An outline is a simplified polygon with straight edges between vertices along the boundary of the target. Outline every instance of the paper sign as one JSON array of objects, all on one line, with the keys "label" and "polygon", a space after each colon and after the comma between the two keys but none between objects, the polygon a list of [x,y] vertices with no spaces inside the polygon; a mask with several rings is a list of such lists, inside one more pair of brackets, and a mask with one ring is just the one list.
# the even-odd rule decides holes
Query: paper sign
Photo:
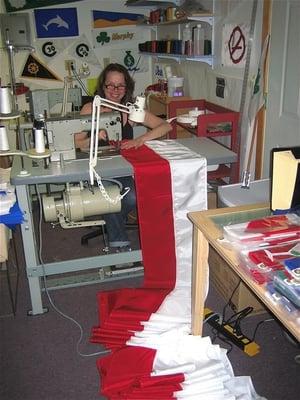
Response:
[{"label": "paper sign", "polygon": [[140,35],[135,28],[127,27],[122,28],[102,29],[96,29],[92,30],[93,41],[94,47],[105,47],[117,45],[123,45],[123,43],[134,42],[139,40]]},{"label": "paper sign", "polygon": [[247,50],[247,46],[249,34],[249,25],[243,24],[235,25],[237,24],[225,24],[223,28],[222,37],[222,66],[231,66],[244,67],[245,65]]},{"label": "paper sign", "polygon": [[136,49],[119,49],[117,50],[112,50],[111,53],[111,61],[114,62],[121,64],[125,66],[129,72],[139,73],[143,72],[147,72],[149,68],[148,62],[148,58],[141,55],[140,55]]}]

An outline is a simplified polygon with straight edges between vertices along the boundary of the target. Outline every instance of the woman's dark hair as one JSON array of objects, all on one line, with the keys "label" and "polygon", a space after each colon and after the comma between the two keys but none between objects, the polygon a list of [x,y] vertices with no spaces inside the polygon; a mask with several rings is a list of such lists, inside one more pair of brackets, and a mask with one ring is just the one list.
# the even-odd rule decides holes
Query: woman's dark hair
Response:
[{"label": "woman's dark hair", "polygon": [[121,100],[121,104],[126,104],[128,102],[133,102],[133,95],[135,83],[131,76],[129,74],[127,70],[123,65],[116,63],[112,63],[108,65],[107,65],[101,73],[98,80],[97,88],[95,92],[95,96],[97,94],[101,96],[101,97],[105,97],[104,88],[104,87],[106,80],[107,74],[110,72],[118,72],[123,74],[126,86],[126,91],[124,96]]}]

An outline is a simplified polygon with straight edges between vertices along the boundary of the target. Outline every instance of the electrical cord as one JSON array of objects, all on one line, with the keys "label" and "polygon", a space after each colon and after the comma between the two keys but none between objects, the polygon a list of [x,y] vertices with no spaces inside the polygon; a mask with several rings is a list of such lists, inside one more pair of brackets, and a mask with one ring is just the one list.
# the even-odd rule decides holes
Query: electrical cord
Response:
[{"label": "electrical cord", "polygon": [[225,318],[226,309],[231,303],[233,297],[241,282],[241,279],[239,279],[238,283],[232,292],[230,297],[226,304],[224,306],[222,312],[222,318],[221,322],[222,324]]},{"label": "electrical cord", "polygon": [[86,95],[89,96],[91,95],[88,91],[81,78],[77,72],[73,65],[71,67],[71,72],[72,70],[73,74],[74,77],[81,87]]},{"label": "electrical cord", "polygon": [[42,203],[40,193],[37,185],[35,185],[39,203],[39,225],[38,223],[39,229],[39,251],[38,253],[43,273],[43,278],[44,288],[48,299],[50,304],[55,312],[64,318],[70,321],[75,325],[76,325],[80,332],[80,336],[76,344],[76,350],[79,355],[83,357],[89,357],[108,354],[112,351],[106,350],[87,354],[83,353],[79,350],[79,346],[83,338],[83,329],[80,323],[72,317],[66,314],[57,307],[54,302],[50,295],[47,284],[47,280],[46,276],[45,267],[42,257],[42,243],[43,245],[42,238]]},{"label": "electrical cord", "polygon": [[[253,307],[247,307],[232,315],[227,319],[225,321],[225,315],[226,309],[230,304],[233,297],[241,282],[241,278],[238,283],[234,289],[228,301],[225,305],[222,312],[222,325],[226,325],[227,324],[232,326],[233,330],[234,333],[238,335],[242,335],[241,322],[241,321],[253,311]],[[274,321],[274,319],[273,318],[269,318],[258,322],[254,330],[251,341],[254,342],[258,330],[261,325],[266,322]]]},{"label": "electrical cord", "polygon": [[[211,331],[213,335],[212,339],[212,343],[214,343],[214,342],[217,338],[228,345],[229,345],[229,347],[228,352],[229,354],[233,347],[229,340],[228,340],[215,329],[213,327]],[[221,316],[219,313],[213,313],[203,320],[203,324],[208,322],[208,321],[214,317],[218,316],[220,320]]]},{"label": "electrical cord", "polygon": [[233,330],[234,333],[238,335],[242,335],[241,322],[243,319],[253,311],[253,307],[251,307],[249,306],[238,312],[234,314],[229,318],[225,321],[223,321],[223,325],[228,325],[232,326]]},{"label": "electrical cord", "polygon": [[259,322],[258,323],[255,328],[254,331],[253,335],[251,340],[254,341],[259,327],[264,323],[267,322],[275,321],[274,318],[268,318],[270,319],[266,319]]},{"label": "electrical cord", "polygon": [[226,337],[219,333],[216,329],[212,329],[212,335],[213,333],[212,342],[213,343],[218,339],[220,340],[229,346],[229,350],[228,348],[227,350],[228,355],[232,350],[233,349],[233,345]]},{"label": "electrical cord", "polygon": [[208,322],[211,318],[218,316],[220,319],[221,315],[217,313],[212,313],[212,314],[208,316],[208,317],[203,320],[203,324],[204,323]]}]

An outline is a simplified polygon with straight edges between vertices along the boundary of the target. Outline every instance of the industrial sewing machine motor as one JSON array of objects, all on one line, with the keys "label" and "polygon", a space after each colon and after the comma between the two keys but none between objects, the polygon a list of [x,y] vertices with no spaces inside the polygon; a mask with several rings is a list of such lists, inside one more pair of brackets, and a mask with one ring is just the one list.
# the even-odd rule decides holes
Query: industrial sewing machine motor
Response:
[{"label": "industrial sewing machine motor", "polygon": [[60,193],[46,194],[42,196],[43,213],[45,222],[59,223],[61,227],[65,229],[76,228],[91,226],[101,226],[105,246],[104,251],[108,249],[104,228],[105,222],[103,219],[93,220],[87,220],[89,217],[121,211],[120,185],[112,185],[105,188],[106,192],[109,197],[115,199],[115,201],[108,201],[98,188],[85,187],[83,181],[78,184],[73,184],[67,183],[64,191]]}]

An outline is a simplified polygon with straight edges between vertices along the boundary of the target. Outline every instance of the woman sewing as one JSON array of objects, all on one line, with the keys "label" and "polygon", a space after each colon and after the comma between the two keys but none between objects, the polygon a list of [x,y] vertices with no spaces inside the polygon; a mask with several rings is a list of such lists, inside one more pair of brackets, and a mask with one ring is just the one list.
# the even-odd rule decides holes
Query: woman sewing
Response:
[{"label": "woman sewing", "polygon": [[[122,200],[121,212],[103,215],[103,219],[105,220],[108,237],[109,247],[115,248],[119,251],[126,251],[131,248],[126,229],[127,216],[129,212],[135,209],[136,205],[134,182],[131,177],[121,177],[116,179],[125,187],[130,187],[130,191]],[[129,74],[126,68],[121,65],[116,63],[111,63],[102,72],[99,77],[96,94],[111,101],[125,105],[129,102],[133,103],[134,81]],[[146,110],[143,125],[149,129],[146,133],[136,138],[133,138],[133,129],[134,123],[128,119],[128,114],[121,112],[122,128],[122,142],[121,149],[137,148],[143,145],[146,141],[162,137],[172,130],[171,125],[162,119],[147,111]],[[90,138],[88,132],[80,132],[75,135],[75,144],[77,148],[84,149],[89,147]],[[86,103],[81,111],[81,115],[92,114],[92,103]],[[98,134],[100,140],[107,140],[106,130],[100,130]],[[103,107],[100,112],[107,112],[112,110]]]}]

